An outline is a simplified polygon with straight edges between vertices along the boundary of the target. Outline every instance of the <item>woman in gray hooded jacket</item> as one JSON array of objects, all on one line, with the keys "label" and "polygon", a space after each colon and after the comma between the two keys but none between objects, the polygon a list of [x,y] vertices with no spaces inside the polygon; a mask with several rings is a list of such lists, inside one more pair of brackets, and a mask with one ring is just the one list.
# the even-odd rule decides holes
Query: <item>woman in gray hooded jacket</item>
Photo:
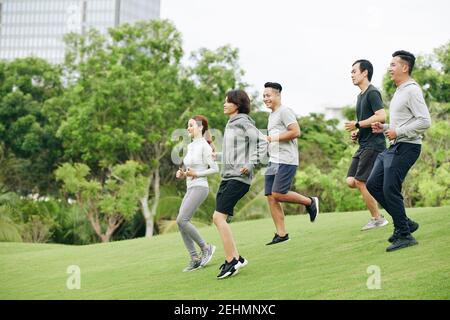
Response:
[{"label": "woman in gray hooded jacket", "polygon": [[229,120],[225,128],[222,147],[222,169],[221,174],[222,180],[216,198],[216,208],[213,216],[213,220],[219,232],[224,248],[226,259],[220,268],[221,271],[217,277],[221,279],[237,274],[238,270],[243,267],[249,262],[246,259],[239,255],[228,221],[233,215],[234,208],[237,203],[249,190],[253,176],[253,167],[258,162],[263,162],[267,157],[267,143],[266,138],[255,126],[253,119],[248,115],[250,112],[250,100],[246,92],[242,90],[230,90],[226,96],[224,106],[224,114],[228,116]]}]

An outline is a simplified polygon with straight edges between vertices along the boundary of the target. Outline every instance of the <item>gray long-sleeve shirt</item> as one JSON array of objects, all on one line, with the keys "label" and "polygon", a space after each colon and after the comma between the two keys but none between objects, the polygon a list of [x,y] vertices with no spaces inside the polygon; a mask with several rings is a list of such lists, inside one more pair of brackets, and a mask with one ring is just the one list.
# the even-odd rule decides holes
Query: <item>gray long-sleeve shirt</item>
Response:
[{"label": "gray long-sleeve shirt", "polygon": [[422,135],[431,125],[431,120],[428,108],[426,104],[420,87],[415,81],[411,79],[400,85],[397,89],[390,103],[390,125],[385,125],[385,129],[390,128],[396,131],[397,137],[391,144],[400,142],[404,142],[416,144],[421,144],[423,136]]},{"label": "gray long-sleeve shirt", "polygon": [[[228,180],[232,179],[240,181],[250,185],[253,177],[253,168],[256,163],[267,161],[267,148],[268,144],[263,134],[256,128],[253,120],[246,114],[240,113],[229,120],[226,126],[223,139],[221,159],[223,163],[221,175],[223,180]],[[243,167],[249,169],[248,175],[242,174],[239,170]]]}]

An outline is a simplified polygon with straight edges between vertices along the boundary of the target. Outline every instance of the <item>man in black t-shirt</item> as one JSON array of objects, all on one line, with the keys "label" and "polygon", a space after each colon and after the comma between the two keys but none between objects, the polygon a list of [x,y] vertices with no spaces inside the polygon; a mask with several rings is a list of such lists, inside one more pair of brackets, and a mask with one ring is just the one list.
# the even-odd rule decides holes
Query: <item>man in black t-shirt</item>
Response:
[{"label": "man in black t-shirt", "polygon": [[359,148],[353,156],[352,161],[347,176],[347,183],[350,188],[357,188],[361,193],[364,201],[371,214],[372,218],[361,230],[368,230],[387,225],[388,221],[380,214],[376,200],[372,196],[368,191],[366,187],[366,182],[371,172],[378,154],[385,150],[386,146],[385,138],[383,134],[372,133],[371,124],[375,122],[385,123],[386,114],[383,108],[383,104],[380,92],[370,83],[373,73],[373,65],[367,60],[357,60],[352,66],[352,70],[351,75],[353,84],[358,86],[361,90],[357,100],[356,111],[357,121],[350,121],[345,124],[345,129],[351,133],[352,140],[359,143]]}]

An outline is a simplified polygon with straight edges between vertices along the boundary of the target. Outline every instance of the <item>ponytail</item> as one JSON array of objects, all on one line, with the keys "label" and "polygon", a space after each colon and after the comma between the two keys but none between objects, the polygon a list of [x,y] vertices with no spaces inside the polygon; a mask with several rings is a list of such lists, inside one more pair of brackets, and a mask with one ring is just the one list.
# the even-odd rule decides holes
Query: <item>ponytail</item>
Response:
[{"label": "ponytail", "polygon": [[202,115],[197,115],[191,118],[198,122],[201,122],[202,128],[202,135],[211,147],[214,153],[215,151],[215,147],[212,140],[212,137],[209,130],[208,125],[208,121],[206,117]]}]

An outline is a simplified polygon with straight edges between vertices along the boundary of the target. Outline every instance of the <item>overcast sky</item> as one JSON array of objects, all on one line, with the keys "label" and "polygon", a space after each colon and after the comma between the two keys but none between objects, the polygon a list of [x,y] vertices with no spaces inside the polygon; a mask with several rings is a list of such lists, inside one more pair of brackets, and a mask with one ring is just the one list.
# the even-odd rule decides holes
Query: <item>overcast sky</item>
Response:
[{"label": "overcast sky", "polygon": [[382,77],[388,66],[393,52],[402,49],[417,54],[431,53],[433,49],[446,43],[450,38],[450,0],[381,0],[373,1],[349,0],[341,1],[323,0],[305,1],[283,0],[161,0],[161,17],[171,20],[182,34],[186,54],[201,47],[212,49],[228,44],[239,49],[241,66],[245,71],[244,81],[262,93],[263,84],[268,81],[281,83],[283,87],[283,104],[292,108],[300,115],[323,111],[324,106],[341,106],[355,103],[359,89],[352,84],[350,78],[351,65],[356,60],[362,58],[370,60],[374,66],[373,84],[380,88]]}]

